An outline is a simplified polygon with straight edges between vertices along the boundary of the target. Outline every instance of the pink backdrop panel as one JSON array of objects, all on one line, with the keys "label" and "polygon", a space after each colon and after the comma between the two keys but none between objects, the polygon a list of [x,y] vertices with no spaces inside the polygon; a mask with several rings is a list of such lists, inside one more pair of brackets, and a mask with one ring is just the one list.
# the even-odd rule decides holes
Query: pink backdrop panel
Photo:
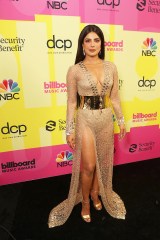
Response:
[{"label": "pink backdrop panel", "polygon": [[131,128],[131,129],[130,133],[127,133],[125,138],[121,141],[118,140],[118,135],[115,136],[115,164],[121,164],[139,161],[141,160],[145,160],[159,157],[160,141],[160,130],[158,125],[154,125],[156,126],[148,126]]},{"label": "pink backdrop panel", "polygon": [[8,0],[1,0],[0,3],[0,19],[9,20],[33,20],[34,22],[35,16],[34,18],[35,14],[52,15],[60,15],[75,16],[79,16],[79,1],[71,0],[58,1],[54,1],[48,0],[50,1],[44,0],[20,0],[16,1]]},{"label": "pink backdrop panel", "polygon": [[150,7],[149,9],[148,3],[144,6],[145,7],[137,5],[139,0],[135,1],[130,1],[114,0],[110,1],[106,0],[95,0],[91,1],[81,0],[80,5],[80,7],[81,21],[85,23],[113,24],[118,25],[123,25],[125,31],[126,30],[137,30],[146,31],[144,30],[150,31],[159,32],[160,26],[159,16],[160,16],[160,6],[154,6],[155,10],[153,11],[159,11],[159,14],[157,13],[149,12]]},{"label": "pink backdrop panel", "polygon": [[1,164],[0,167],[0,185],[2,185],[31,180],[43,178],[53,176],[61,175],[71,173],[72,161],[73,155],[71,151],[67,145],[59,145],[57,146],[52,146],[22,150],[0,153]]},{"label": "pink backdrop panel", "polygon": [[[0,167],[0,185],[10,184],[13,183],[26,181],[60,175],[67,174],[71,173],[72,169],[72,162],[73,154],[70,148],[66,145],[60,145],[56,146],[52,146],[22,150],[0,153],[1,164]],[[160,141],[160,130],[158,126],[151,126],[132,128],[130,133],[127,133],[125,139],[121,141],[118,140],[118,134],[115,135],[115,146],[114,165],[129,163],[159,157]]]}]

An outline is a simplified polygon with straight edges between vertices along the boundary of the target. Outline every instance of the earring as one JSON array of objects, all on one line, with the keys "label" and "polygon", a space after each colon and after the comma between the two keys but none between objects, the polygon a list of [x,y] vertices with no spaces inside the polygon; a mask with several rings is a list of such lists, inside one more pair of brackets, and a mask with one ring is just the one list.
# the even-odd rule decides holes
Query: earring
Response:
[{"label": "earring", "polygon": [[85,57],[85,52],[83,48],[83,54]]},{"label": "earring", "polygon": [[101,49],[98,54],[100,57],[101,53]]}]

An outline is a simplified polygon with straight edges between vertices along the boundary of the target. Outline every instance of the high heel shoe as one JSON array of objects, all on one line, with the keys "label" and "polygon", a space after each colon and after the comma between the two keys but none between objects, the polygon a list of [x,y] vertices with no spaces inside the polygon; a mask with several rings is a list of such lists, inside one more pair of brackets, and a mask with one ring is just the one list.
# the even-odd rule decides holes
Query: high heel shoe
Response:
[{"label": "high heel shoe", "polygon": [[[84,221],[88,223],[92,222],[91,221],[91,217],[90,214],[84,215],[83,215],[81,211],[81,216]],[[86,201],[82,200],[82,205],[89,204],[90,204],[90,201]]]},{"label": "high heel shoe", "polygon": [[94,208],[99,211],[102,210],[102,204],[100,200],[99,199],[98,197],[98,203],[95,204],[94,201],[94,197],[92,197],[93,194],[97,194],[98,196],[98,191],[94,190],[91,190],[91,200],[92,198]]}]

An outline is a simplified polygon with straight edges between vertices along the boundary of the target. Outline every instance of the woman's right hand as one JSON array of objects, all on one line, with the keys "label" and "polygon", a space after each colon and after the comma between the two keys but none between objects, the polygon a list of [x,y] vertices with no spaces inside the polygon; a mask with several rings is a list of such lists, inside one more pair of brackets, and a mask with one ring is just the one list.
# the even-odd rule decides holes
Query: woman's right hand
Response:
[{"label": "woman's right hand", "polygon": [[72,133],[71,134],[66,136],[66,140],[68,145],[73,149],[75,148],[75,135],[76,134]]}]

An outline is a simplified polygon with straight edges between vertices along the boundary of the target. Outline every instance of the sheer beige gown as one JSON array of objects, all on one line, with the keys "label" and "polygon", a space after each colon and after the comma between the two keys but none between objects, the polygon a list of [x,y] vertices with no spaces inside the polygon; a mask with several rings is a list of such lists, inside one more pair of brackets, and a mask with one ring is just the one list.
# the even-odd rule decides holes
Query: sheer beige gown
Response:
[{"label": "sheer beige gown", "polygon": [[[99,195],[100,195],[104,206],[106,210],[112,217],[120,219],[125,219],[126,210],[122,200],[112,189],[113,156],[114,146],[113,112],[112,112],[111,103],[117,119],[121,119],[123,117],[118,94],[118,76],[116,66],[112,63],[108,61],[103,61],[104,69],[104,83],[103,81],[101,92],[98,92],[94,77],[90,71],[86,67],[83,62],[81,62],[70,67],[67,74],[67,91],[68,95],[67,108],[67,127],[72,128],[75,117],[75,146],[70,187],[68,198],[52,209],[49,216],[48,224],[50,228],[64,224],[70,215],[72,210],[75,205],[82,201],[82,196],[80,176],[81,162],[81,147],[82,137],[84,132],[92,133],[94,140],[96,156],[96,169],[99,186]],[[77,94],[77,90],[80,96],[89,96],[100,95],[106,97],[106,108],[99,110],[80,109],[76,110]]]}]

